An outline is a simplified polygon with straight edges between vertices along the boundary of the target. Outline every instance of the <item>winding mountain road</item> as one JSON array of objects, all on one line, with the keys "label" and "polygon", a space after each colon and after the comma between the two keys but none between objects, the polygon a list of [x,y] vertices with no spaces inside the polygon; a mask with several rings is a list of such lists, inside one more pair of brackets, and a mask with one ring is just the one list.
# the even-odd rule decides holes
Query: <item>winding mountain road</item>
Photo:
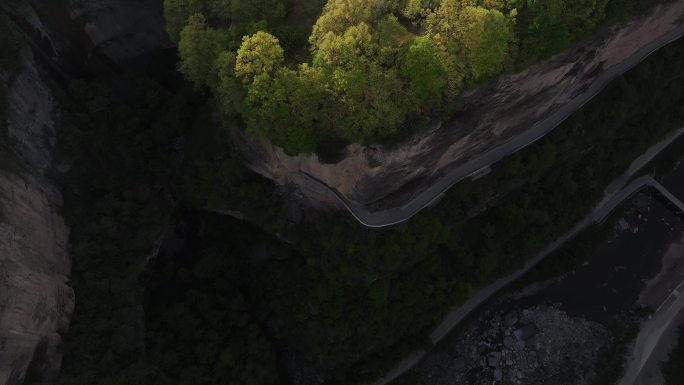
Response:
[{"label": "winding mountain road", "polygon": [[637,51],[628,59],[605,70],[587,90],[563,106],[546,118],[536,123],[528,130],[491,149],[483,154],[461,165],[457,166],[426,189],[421,192],[405,205],[385,210],[372,212],[362,205],[349,199],[336,189],[328,185],[319,179],[301,170],[301,174],[320,185],[326,190],[334,195],[354,218],[365,227],[372,228],[381,228],[396,225],[409,219],[438,199],[455,184],[480,170],[490,166],[503,158],[524,148],[542,138],[602,91],[613,79],[634,67],[660,48],[680,38],[684,33],[684,23],[676,28],[658,37]]},{"label": "winding mountain road", "polygon": [[[440,342],[458,324],[475,309],[497,292],[517,280],[565,243],[572,239],[592,224],[601,223],[623,202],[645,187],[650,187],[654,188],[677,207],[684,212],[684,204],[654,179],[647,175],[635,179],[625,186],[628,181],[662,151],[684,134],[684,127],[681,127],[662,141],[650,147],[630,165],[626,172],[609,184],[605,191],[604,199],[586,216],[563,235],[550,244],[543,250],[530,259],[517,271],[473,292],[466,302],[451,309],[429,336],[433,346]],[[424,350],[419,350],[408,355],[395,367],[370,385],[385,385],[394,380],[412,368],[428,353]]]}]

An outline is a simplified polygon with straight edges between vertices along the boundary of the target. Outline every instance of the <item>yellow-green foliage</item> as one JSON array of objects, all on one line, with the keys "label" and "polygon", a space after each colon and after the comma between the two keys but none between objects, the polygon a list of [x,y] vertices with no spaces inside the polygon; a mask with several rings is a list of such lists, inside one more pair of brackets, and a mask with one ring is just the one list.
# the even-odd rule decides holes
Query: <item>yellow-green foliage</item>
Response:
[{"label": "yellow-green foliage", "polygon": [[179,69],[185,76],[189,80],[197,86],[213,83],[214,67],[214,62],[226,44],[225,33],[221,31],[208,27],[205,17],[201,14],[195,14],[189,18],[188,23],[182,30],[180,34],[181,39],[178,46],[180,57]]},{"label": "yellow-green foliage", "polygon": [[309,35],[310,62],[298,63],[291,58],[304,56],[292,44],[297,41],[285,15],[297,14],[297,0],[292,9],[286,10],[281,0],[165,0],[168,29],[173,38],[179,29],[180,70],[195,84],[208,86],[219,97],[226,116],[241,116],[249,131],[265,138],[293,153],[314,151],[322,139],[337,138],[367,144],[385,141],[398,133],[408,120],[425,122],[458,97],[464,90],[499,74],[507,68],[533,61],[557,51],[605,19],[608,6],[616,0],[328,0]]},{"label": "yellow-green foliage", "polygon": [[370,28],[366,23],[362,23],[350,27],[340,34],[330,32],[323,37],[318,43],[314,62],[317,65],[344,68],[351,68],[357,65],[358,61],[367,58],[376,56],[379,46],[374,43]]},{"label": "yellow-green foliage", "polygon": [[385,15],[388,8],[388,1],[384,0],[329,0],[324,9],[323,13],[315,24],[309,41],[315,50],[325,35],[331,32],[335,34],[339,34],[344,33],[347,28],[363,23],[370,23]]},{"label": "yellow-green foliage", "polygon": [[272,76],[275,71],[283,65],[284,61],[284,52],[279,43],[278,39],[266,32],[260,31],[251,36],[245,36],[241,45],[237,52],[235,72],[245,83],[249,84],[258,76],[268,77]]},{"label": "yellow-green foliage", "polygon": [[[476,0],[443,0],[440,6],[427,17],[427,33],[436,43],[443,65],[447,70],[447,75],[450,89],[453,94],[457,94],[467,80],[476,80],[499,73],[508,57],[508,48],[512,38],[511,20],[505,16],[497,9],[489,9],[478,6]],[[498,2],[492,5],[499,6]]]},{"label": "yellow-green foliage", "polygon": [[411,95],[416,106],[421,106],[430,98],[437,97],[446,84],[446,75],[444,67],[440,61],[437,49],[432,39],[428,36],[417,37],[406,54],[405,60],[401,67],[402,73],[409,81],[411,91]]}]

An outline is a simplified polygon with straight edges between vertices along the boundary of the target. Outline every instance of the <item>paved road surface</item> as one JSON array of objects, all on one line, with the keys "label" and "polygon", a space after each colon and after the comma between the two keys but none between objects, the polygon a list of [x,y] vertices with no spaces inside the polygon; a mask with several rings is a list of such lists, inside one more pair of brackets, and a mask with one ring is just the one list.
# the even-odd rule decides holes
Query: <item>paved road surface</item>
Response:
[{"label": "paved road surface", "polygon": [[[648,186],[656,189],[681,210],[684,211],[684,204],[671,194],[659,183],[650,176],[643,176],[634,180],[628,185],[618,191],[606,191],[607,198],[582,220],[576,224],[565,234],[553,242],[533,258],[525,263],[524,267],[513,274],[500,279],[477,291],[463,304],[451,310],[438,326],[431,334],[430,338],[433,344],[440,342],[458,323],[485,300],[498,291],[516,280],[565,243],[573,238],[592,224],[603,222],[621,203],[643,188]],[[624,179],[624,175],[619,178]]]},{"label": "paved road surface", "polygon": [[361,205],[348,199],[338,191],[308,173],[300,172],[320,184],[327,190],[332,193],[361,224],[370,228],[380,228],[395,225],[409,219],[423,209],[429,206],[455,184],[481,169],[490,166],[505,157],[516,152],[543,137],[551,131],[600,92],[610,81],[637,65],[654,52],[684,35],[684,23],[677,28],[657,38],[624,61],[604,71],[588,89],[545,119],[538,122],[530,129],[462,165],[456,167],[447,174],[403,206],[381,211],[371,212]]},{"label": "paved road surface", "polygon": [[[661,185],[649,176],[643,176],[635,179],[625,187],[624,183],[628,181],[659,153],[684,133],[684,126],[670,135],[664,140],[651,147],[633,162],[625,173],[616,179],[607,187],[603,201],[583,219],[572,227],[568,232],[550,244],[542,251],[526,262],[524,266],[513,274],[501,278],[486,286],[475,291],[466,302],[450,310],[430,335],[430,340],[434,346],[438,343],[458,324],[475,309],[494,294],[519,278],[566,242],[572,239],[582,231],[593,224],[602,222],[624,201],[646,186],[654,187],[669,198],[674,198],[673,203],[684,211],[684,204],[673,196]],[[426,352],[422,350],[412,353],[386,374],[370,385],[385,385],[397,378],[412,368],[425,356]]]},{"label": "paved road surface", "polygon": [[631,359],[624,376],[619,383],[619,385],[631,385],[635,382],[641,371],[659,342],[663,334],[677,315],[684,307],[684,293],[680,294],[684,289],[684,280],[668,297],[653,316],[648,321],[644,322],[638,335],[632,352]]}]

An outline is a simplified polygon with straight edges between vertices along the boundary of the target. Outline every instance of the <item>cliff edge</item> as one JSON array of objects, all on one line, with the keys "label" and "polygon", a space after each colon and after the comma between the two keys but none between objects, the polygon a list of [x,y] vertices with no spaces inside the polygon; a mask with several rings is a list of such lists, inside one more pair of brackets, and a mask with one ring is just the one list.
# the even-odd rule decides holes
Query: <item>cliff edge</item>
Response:
[{"label": "cliff edge", "polygon": [[13,149],[14,154],[3,154],[15,158],[14,167],[8,168],[4,165],[0,169],[0,384],[22,384],[29,376],[34,383],[51,383],[58,371],[61,360],[60,346],[62,333],[67,330],[74,305],[74,292],[67,284],[71,265],[68,252],[68,229],[58,212],[62,199],[53,182],[45,176],[45,172],[52,162],[52,152],[55,141],[55,105],[49,89],[40,76],[33,55],[27,52],[22,58],[18,73],[2,75],[8,86],[7,132],[2,133]]},{"label": "cliff edge", "polygon": [[656,7],[649,13],[637,19],[614,27],[544,62],[516,74],[502,76],[492,83],[468,93],[454,106],[452,119],[421,130],[409,139],[394,145],[367,147],[354,144],[344,148],[344,157],[335,164],[322,162],[316,155],[287,156],[279,147],[247,138],[239,132],[236,136],[247,156],[251,169],[282,185],[295,186],[304,199],[310,202],[340,205],[341,201],[359,221],[372,227],[380,227],[407,219],[436,200],[449,187],[460,180],[537,140],[598,93],[609,81],[637,64],[652,52],[679,37],[684,31],[684,0],[677,0]]},{"label": "cliff edge", "polygon": [[67,89],[72,74],[79,76],[85,71],[117,71],[119,64],[147,53],[173,47],[165,31],[160,9],[154,5],[133,0],[97,1],[67,0],[8,0],[1,3],[0,8],[21,30],[27,42],[15,71],[0,72],[0,80],[6,92],[6,122],[0,123],[0,385],[51,384],[56,382],[62,359],[62,336],[67,332],[75,301],[73,289],[69,285],[71,262],[69,254],[69,228],[59,214],[63,196],[50,176],[59,123],[59,108],[52,91],[55,87]]}]

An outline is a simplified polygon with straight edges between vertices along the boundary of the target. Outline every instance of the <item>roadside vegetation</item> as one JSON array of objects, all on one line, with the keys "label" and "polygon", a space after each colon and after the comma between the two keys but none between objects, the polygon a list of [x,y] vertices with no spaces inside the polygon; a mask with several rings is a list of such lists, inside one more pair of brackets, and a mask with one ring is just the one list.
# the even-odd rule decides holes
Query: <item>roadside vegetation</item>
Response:
[{"label": "roadside vegetation", "polygon": [[[285,210],[274,196],[271,183],[245,170],[240,154],[231,146],[228,132],[212,122],[210,100],[165,72],[154,79],[96,79],[75,84],[63,97],[65,121],[59,141],[60,159],[72,167],[61,178],[65,199],[64,214],[72,230],[73,283],[78,301],[67,341],[61,384],[176,384],[219,383],[280,384],[283,358],[291,358],[335,384],[361,383],[375,378],[408,352],[425,343],[425,336],[447,309],[467,297],[472,288],[510,272],[578,221],[602,196],[604,187],[625,169],[635,157],[684,122],[681,106],[684,99],[684,41],[665,47],[614,83],[542,140],[496,164],[490,176],[457,184],[438,206],[393,229],[379,232],[362,229],[350,218],[336,214],[317,214],[298,225],[283,221]],[[195,218],[199,246],[183,258],[150,259],[153,244],[188,217]],[[202,212],[240,212],[252,225]],[[253,244],[265,245],[266,256],[254,257]],[[272,44],[272,56],[278,60],[280,50]]]},{"label": "roadside vegetation", "polygon": [[630,12],[633,0],[333,0],[326,1],[279,0],[164,0],[167,30],[179,47],[181,72],[196,86],[210,89],[217,98],[225,117],[242,121],[250,133],[282,147],[290,154],[319,151],[327,142],[338,140],[366,144],[385,142],[408,130],[408,126],[420,126],[443,116],[462,92],[505,71],[521,68],[558,52],[602,25]]},{"label": "roadside vegetation", "polygon": [[684,328],[680,328],[679,333],[678,346],[668,355],[668,361],[663,364],[662,371],[666,381],[666,385],[678,385],[684,383]]}]

